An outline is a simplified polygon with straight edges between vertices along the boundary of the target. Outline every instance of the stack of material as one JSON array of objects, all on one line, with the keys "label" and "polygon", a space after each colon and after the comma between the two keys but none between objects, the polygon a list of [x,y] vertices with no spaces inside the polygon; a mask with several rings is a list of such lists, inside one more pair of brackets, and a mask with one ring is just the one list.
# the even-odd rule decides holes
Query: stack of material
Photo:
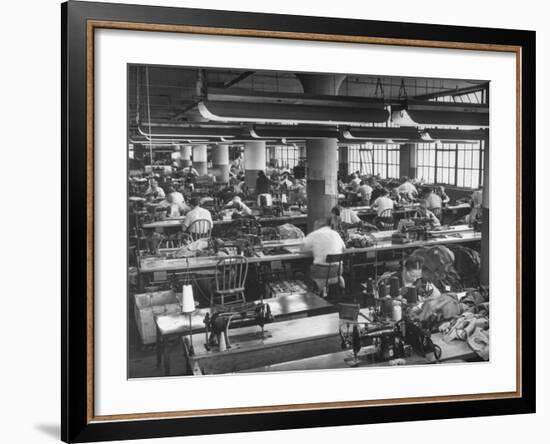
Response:
[{"label": "stack of material", "polygon": [[156,330],[154,318],[158,315],[165,314],[172,314],[181,312],[181,304],[173,290],[163,291],[139,294],[135,294],[135,317],[137,326],[143,345],[148,345],[156,342]]},{"label": "stack of material", "polygon": [[285,296],[293,294],[306,294],[309,290],[307,286],[303,281],[299,280],[281,280],[283,281],[271,282],[266,284],[266,294],[268,298],[276,297]]}]

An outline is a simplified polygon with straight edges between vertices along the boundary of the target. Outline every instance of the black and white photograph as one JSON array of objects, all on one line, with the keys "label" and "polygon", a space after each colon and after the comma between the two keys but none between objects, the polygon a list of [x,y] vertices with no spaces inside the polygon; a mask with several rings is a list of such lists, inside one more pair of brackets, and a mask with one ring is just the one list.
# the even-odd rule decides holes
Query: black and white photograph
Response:
[{"label": "black and white photograph", "polygon": [[233,374],[430,365],[482,365],[490,361],[489,196],[490,80],[476,79],[305,72],[143,64],[127,64],[127,172],[127,224],[127,375],[128,379]]}]

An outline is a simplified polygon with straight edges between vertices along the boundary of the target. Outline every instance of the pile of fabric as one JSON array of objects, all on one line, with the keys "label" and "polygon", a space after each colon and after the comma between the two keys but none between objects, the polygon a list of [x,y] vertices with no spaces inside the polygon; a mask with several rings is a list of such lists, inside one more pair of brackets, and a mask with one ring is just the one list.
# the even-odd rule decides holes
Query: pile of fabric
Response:
[{"label": "pile of fabric", "polygon": [[369,247],[374,245],[375,241],[371,235],[358,232],[348,232],[348,237],[346,241],[346,248],[356,248]]},{"label": "pile of fabric", "polygon": [[426,298],[422,304],[409,311],[409,317],[420,321],[431,330],[436,330],[444,334],[443,341],[450,342],[457,339],[467,342],[471,349],[483,360],[489,360],[489,295],[486,288],[469,289],[462,295],[452,292],[442,293],[435,291]]},{"label": "pile of fabric", "polygon": [[480,283],[479,281],[480,271],[480,254],[476,251],[470,248],[462,246],[455,246],[451,247],[455,257],[454,266],[461,280],[462,285],[465,287],[478,287]]},{"label": "pile of fabric", "polygon": [[440,291],[444,291],[448,288],[454,291],[460,291],[463,287],[461,279],[454,266],[455,256],[453,252],[448,247],[441,245],[424,247],[418,249],[413,252],[413,256],[420,256],[424,259],[422,274],[423,277],[434,284]]},{"label": "pile of fabric", "polygon": [[299,228],[292,224],[287,223],[277,227],[279,234],[280,239],[301,239],[305,237],[303,231]]},{"label": "pile of fabric", "polygon": [[212,247],[211,243],[209,239],[199,239],[178,249],[174,254],[174,258],[180,258],[202,256],[211,256],[216,255]]}]

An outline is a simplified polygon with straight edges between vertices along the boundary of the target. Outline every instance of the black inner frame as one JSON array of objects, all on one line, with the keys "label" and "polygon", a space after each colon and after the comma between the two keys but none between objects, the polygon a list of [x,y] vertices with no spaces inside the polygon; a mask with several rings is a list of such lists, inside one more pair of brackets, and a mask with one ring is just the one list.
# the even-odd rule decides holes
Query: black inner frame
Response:
[{"label": "black inner frame", "polygon": [[[62,385],[61,437],[64,442],[84,442],[298,428],[512,414],[535,412],[535,204],[535,174],[528,168],[535,164],[535,31],[527,31],[298,16],[84,2],[71,1],[61,6],[62,104],[62,215]],[[102,20],[157,24],[167,24],[323,34],[495,44],[520,46],[522,50],[521,76],[522,80],[521,104],[524,114],[521,122],[522,208],[522,301],[521,360],[522,396],[517,398],[367,407],[268,413],[244,413],[235,415],[87,423],[87,247],[86,232],[87,210],[86,157],[87,135],[86,88],[87,20]]]}]

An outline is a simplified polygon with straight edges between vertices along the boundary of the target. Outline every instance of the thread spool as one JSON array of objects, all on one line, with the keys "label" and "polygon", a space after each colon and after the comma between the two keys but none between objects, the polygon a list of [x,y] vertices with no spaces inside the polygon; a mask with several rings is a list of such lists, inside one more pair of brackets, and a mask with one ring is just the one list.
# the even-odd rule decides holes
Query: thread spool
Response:
[{"label": "thread spool", "polygon": [[378,287],[378,297],[381,299],[386,297],[387,293],[387,287],[385,284],[381,283],[380,283]]},{"label": "thread spool", "polygon": [[392,306],[392,320],[396,322],[400,321],[402,318],[402,309],[401,302],[396,300],[394,300]]},{"label": "thread spool", "polygon": [[400,294],[400,282],[398,277],[393,276],[390,280],[390,296],[394,298],[399,296]]},{"label": "thread spool", "polygon": [[219,341],[219,351],[222,352],[227,350],[227,347],[225,339],[225,335],[223,332],[220,334]]},{"label": "thread spool", "polygon": [[406,296],[407,303],[412,304],[416,303],[418,299],[417,296],[417,288],[413,286],[411,287],[407,287],[407,291]]},{"label": "thread spool", "polygon": [[382,312],[385,317],[392,317],[393,311],[393,300],[388,296],[387,296],[382,299]]}]

